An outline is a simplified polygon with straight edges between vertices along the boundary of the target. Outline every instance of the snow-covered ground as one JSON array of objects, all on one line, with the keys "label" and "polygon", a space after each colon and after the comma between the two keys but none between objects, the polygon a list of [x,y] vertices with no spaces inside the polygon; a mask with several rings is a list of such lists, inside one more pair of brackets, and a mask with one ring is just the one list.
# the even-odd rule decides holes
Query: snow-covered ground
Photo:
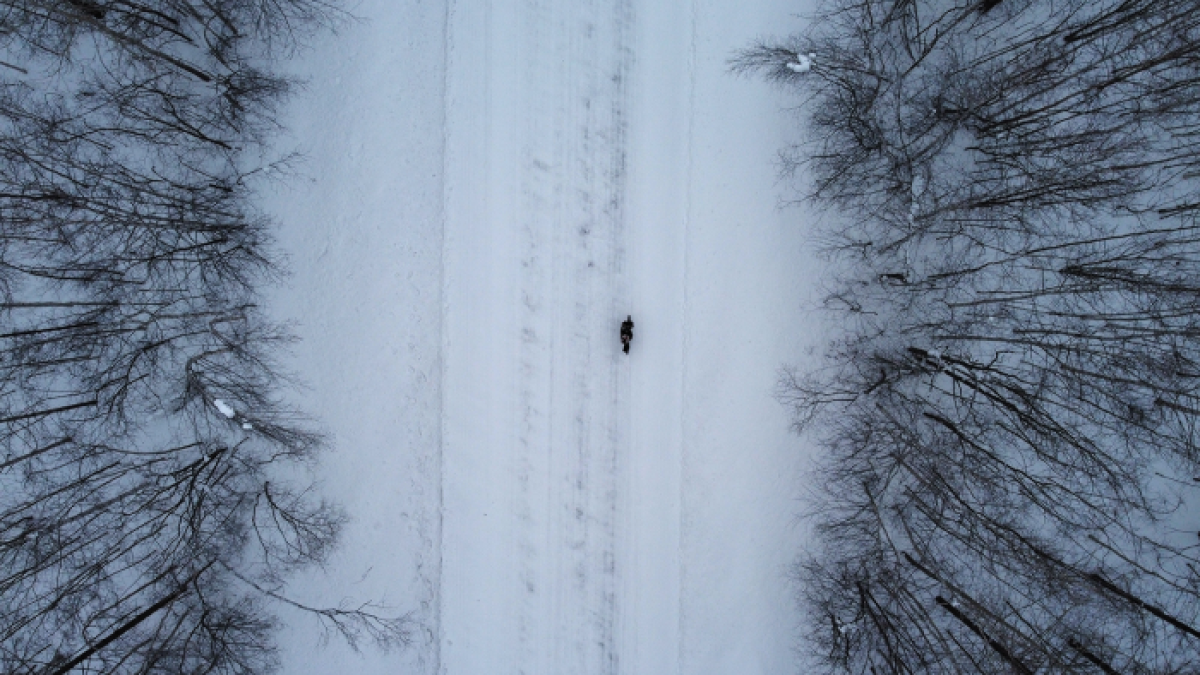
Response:
[{"label": "snow-covered ground", "polygon": [[[474,1],[364,0],[354,11],[362,19],[321,42],[295,66],[311,80],[285,120],[308,159],[303,174],[270,198],[295,275],[271,298],[277,315],[299,324],[294,365],[311,387],[302,402],[321,416],[338,449],[325,463],[326,492],[344,503],[355,520],[327,575],[304,578],[293,591],[305,601],[330,604],[381,597],[420,625],[411,648],[390,654],[319,646],[311,618],[287,616],[285,673],[750,674],[796,672],[795,611],[786,573],[804,537],[794,518],[805,451],[771,393],[778,367],[799,360],[816,338],[808,311],[815,279],[801,210],[781,208],[774,156],[790,135],[784,101],[760,82],[735,79],[726,72],[726,59],[757,36],[792,32],[804,7],[781,0],[698,0]],[[616,329],[628,313],[637,322],[631,355],[621,354]]]}]

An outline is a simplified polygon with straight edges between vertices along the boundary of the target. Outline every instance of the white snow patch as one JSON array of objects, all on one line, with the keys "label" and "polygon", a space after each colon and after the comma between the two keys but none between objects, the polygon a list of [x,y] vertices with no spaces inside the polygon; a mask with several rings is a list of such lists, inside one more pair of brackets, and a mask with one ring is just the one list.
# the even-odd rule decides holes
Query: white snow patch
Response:
[{"label": "white snow patch", "polygon": [[224,401],[221,399],[214,399],[213,404],[221,414],[228,418],[233,418],[236,414],[234,409]]},{"label": "white snow patch", "polygon": [[924,176],[918,174],[913,177],[911,184],[911,193],[914,199],[914,200],[919,199],[924,192],[926,183]]},{"label": "white snow patch", "polygon": [[924,176],[918,174],[913,177],[910,188],[911,200],[909,218],[909,223],[913,222],[920,212],[920,200],[925,191],[926,183]]}]

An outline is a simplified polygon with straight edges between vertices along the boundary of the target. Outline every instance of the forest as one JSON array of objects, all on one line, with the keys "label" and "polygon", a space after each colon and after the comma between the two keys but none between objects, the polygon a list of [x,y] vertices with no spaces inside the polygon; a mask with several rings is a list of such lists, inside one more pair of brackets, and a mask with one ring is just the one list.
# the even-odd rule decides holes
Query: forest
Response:
[{"label": "forest", "polygon": [[[821,297],[831,335],[818,369],[783,370],[776,394],[820,451],[806,504],[814,541],[793,571],[804,615],[804,646],[829,674],[1065,673],[1162,675],[1200,671],[1200,18],[1195,0],[829,0],[799,35],[749,46],[731,61],[734,71],[767,79],[794,96],[803,140],[781,154],[796,197],[822,209],[811,235],[830,264]],[[318,424],[288,402],[295,379],[282,365],[292,335],[262,308],[262,289],[286,272],[271,237],[277,225],[256,206],[256,190],[294,174],[296,159],[271,149],[282,106],[297,85],[279,66],[307,42],[349,18],[333,0],[0,0],[0,673],[258,673],[277,668],[280,613],[306,613],[351,645],[405,646],[413,639],[411,618],[367,601],[312,607],[288,594],[288,581],[329,561],[348,516],[314,489],[314,464],[329,443]]]},{"label": "forest", "polygon": [[829,673],[1184,673],[1200,666],[1200,279],[1200,6],[1189,0],[832,0],[801,35],[753,46],[737,55],[733,68],[774,82],[796,95],[804,140],[782,154],[798,193],[826,214],[815,236],[836,273],[822,292],[834,333],[817,372],[785,371],[777,393],[822,448],[807,512],[818,541],[796,566],[809,648]]},{"label": "forest", "polygon": [[334,636],[395,646],[408,640],[408,622],[368,603],[312,608],[289,597],[285,582],[298,571],[321,566],[336,542],[345,514],[312,491],[311,463],[327,443],[316,425],[285,403],[289,378],[277,358],[290,339],[286,327],[272,324],[258,305],[261,285],[282,271],[271,241],[271,221],[254,208],[254,188],[289,172],[289,157],[271,159],[268,147],[278,107],[294,84],[274,67],[308,39],[344,19],[343,9],[324,0],[11,0],[0,3],[0,506],[0,672],[15,674],[110,673],[246,673],[268,671],[279,661],[273,636],[281,607],[315,615]]}]

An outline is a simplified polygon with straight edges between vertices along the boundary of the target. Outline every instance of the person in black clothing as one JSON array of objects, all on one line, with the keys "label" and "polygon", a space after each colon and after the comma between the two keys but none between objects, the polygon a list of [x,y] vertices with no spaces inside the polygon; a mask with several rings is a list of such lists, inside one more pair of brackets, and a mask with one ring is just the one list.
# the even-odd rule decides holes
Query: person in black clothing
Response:
[{"label": "person in black clothing", "polygon": [[631,340],[632,340],[632,331],[634,324],[630,315],[628,315],[626,320],[620,325],[620,339],[623,346],[624,353],[628,354]]}]

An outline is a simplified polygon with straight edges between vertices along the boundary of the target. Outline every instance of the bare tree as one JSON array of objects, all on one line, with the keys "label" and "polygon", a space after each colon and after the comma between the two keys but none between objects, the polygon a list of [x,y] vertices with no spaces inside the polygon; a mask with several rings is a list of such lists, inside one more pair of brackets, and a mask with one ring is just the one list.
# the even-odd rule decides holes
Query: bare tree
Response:
[{"label": "bare tree", "polygon": [[271,247],[270,222],[252,208],[255,183],[270,168],[253,165],[275,127],[275,111],[291,83],[267,68],[307,36],[338,19],[338,9],[322,0],[150,0],[0,1],[0,45],[9,72],[0,83],[0,510],[0,671],[8,673],[249,673],[270,671],[276,663],[272,606],[283,603],[309,612],[353,645],[366,638],[386,647],[407,641],[409,622],[369,603],[330,608],[304,606],[286,593],[291,573],[326,561],[345,518],[339,510],[315,495],[299,470],[325,447],[313,425],[283,402],[289,379],[275,359],[291,338],[257,309],[257,289],[279,273]]},{"label": "bare tree", "polygon": [[841,216],[821,235],[836,269],[827,303],[846,330],[830,347],[822,373],[785,372],[779,395],[795,412],[797,425],[817,433],[825,450],[813,505],[818,544],[798,568],[812,619],[808,628],[832,673],[1179,672],[1200,659],[1200,583],[1194,521],[1196,493],[1200,290],[1195,139],[1200,136],[1200,27],[1191,2],[979,2],[846,0],[832,3],[804,36],[750,48],[733,61],[735,70],[760,73],[804,96],[808,141],[789,152],[785,168],[807,179],[805,196]]}]

